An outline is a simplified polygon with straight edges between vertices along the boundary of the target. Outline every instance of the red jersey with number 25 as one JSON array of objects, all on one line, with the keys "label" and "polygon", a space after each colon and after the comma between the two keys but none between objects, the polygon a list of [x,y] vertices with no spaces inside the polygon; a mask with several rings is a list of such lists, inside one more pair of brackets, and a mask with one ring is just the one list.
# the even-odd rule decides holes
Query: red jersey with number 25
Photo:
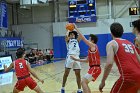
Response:
[{"label": "red jersey with number 25", "polygon": [[29,75],[29,71],[27,67],[27,61],[23,59],[18,59],[14,61],[14,66],[17,78],[18,77],[23,77],[27,75]]},{"label": "red jersey with number 25", "polygon": [[137,58],[135,51],[135,47],[132,43],[127,40],[123,39],[115,39],[116,42],[118,46],[118,49],[115,55],[115,61],[120,73],[123,78],[123,79],[127,79],[127,81],[129,77],[129,80],[133,80],[139,73],[140,69],[140,65]]}]

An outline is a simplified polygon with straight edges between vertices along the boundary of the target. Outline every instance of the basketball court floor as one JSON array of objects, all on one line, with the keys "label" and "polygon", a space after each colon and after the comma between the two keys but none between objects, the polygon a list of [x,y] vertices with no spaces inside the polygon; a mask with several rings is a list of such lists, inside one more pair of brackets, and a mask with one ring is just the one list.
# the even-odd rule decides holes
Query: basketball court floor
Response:
[{"label": "basketball court floor", "polygon": [[[41,84],[41,83],[37,81],[39,86],[47,93],[60,93],[61,86],[63,74],[64,72],[64,64],[65,60],[61,60],[63,61],[48,64],[41,66],[40,66],[33,68],[36,73],[37,73],[40,78],[44,79],[44,84]],[[109,93],[110,90],[113,85],[117,79],[118,79],[119,75],[117,71],[116,65],[114,64],[113,68],[110,75],[109,76],[107,80],[106,85],[104,89],[104,92],[102,93]],[[66,86],[66,93],[76,93],[77,89],[76,80],[76,78],[72,69],[71,72],[68,78],[68,80]],[[101,80],[103,73],[103,69],[105,65],[106,59],[107,58],[102,57],[101,60],[102,73],[95,82],[92,82],[89,84],[92,91],[92,93],[101,93],[98,91],[98,87],[101,81]],[[0,93],[12,93],[13,88],[17,80],[15,76],[15,74],[14,73],[13,83],[11,84],[4,85],[0,86]],[[82,65],[81,76],[82,76],[87,73],[88,67],[88,65],[89,64],[85,63],[80,64]],[[23,93],[35,93],[35,92],[30,90],[30,89],[26,87],[24,92],[20,92]]]}]

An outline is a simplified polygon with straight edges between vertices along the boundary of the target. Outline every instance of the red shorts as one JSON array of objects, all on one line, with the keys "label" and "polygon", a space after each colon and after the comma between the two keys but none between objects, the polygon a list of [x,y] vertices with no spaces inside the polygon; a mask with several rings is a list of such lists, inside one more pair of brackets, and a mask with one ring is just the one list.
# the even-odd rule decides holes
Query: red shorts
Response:
[{"label": "red shorts", "polygon": [[122,80],[122,78],[118,79],[111,90],[111,92],[109,93],[137,93],[140,88],[140,87],[139,83],[133,80],[129,81],[131,80],[127,81],[129,80]]},{"label": "red shorts", "polygon": [[37,84],[31,77],[27,77],[27,78],[19,80],[17,82],[15,86],[16,89],[22,91],[23,91],[26,86],[27,86],[31,89],[34,89],[37,85]]},{"label": "red shorts", "polygon": [[85,78],[89,80],[87,81],[95,81],[100,74],[101,72],[101,68],[96,66],[92,67],[91,67],[88,72],[84,77]]}]

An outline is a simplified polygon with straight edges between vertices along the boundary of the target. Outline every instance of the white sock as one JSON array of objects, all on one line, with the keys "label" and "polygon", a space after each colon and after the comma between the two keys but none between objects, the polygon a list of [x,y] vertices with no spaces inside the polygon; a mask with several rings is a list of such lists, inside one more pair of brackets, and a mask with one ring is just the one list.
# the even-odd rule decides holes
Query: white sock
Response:
[{"label": "white sock", "polygon": [[78,92],[81,92],[83,90],[79,89],[78,88]]},{"label": "white sock", "polygon": [[65,90],[65,87],[62,87],[63,90]]}]

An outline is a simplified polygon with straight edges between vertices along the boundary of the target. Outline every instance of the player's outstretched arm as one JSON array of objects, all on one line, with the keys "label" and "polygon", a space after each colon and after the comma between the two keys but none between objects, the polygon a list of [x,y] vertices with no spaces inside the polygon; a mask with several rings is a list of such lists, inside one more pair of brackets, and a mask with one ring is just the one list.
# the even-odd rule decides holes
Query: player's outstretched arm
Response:
[{"label": "player's outstretched arm", "polygon": [[44,83],[44,80],[40,79],[37,75],[32,69],[29,63],[28,61],[27,66],[31,74],[37,79],[41,82]]},{"label": "player's outstretched arm", "polygon": [[13,61],[7,69],[7,67],[4,63],[4,70],[5,72],[9,72],[14,66],[14,65]]},{"label": "player's outstretched arm", "polygon": [[106,65],[104,69],[104,72],[101,83],[99,87],[100,92],[104,92],[102,90],[105,85],[105,82],[110,72],[113,65],[114,60],[114,56],[113,45],[112,43],[108,43],[107,46],[106,50],[107,52],[107,61]]},{"label": "player's outstretched arm", "polygon": [[82,35],[78,28],[77,28],[75,24],[75,29],[79,35],[82,40],[90,47],[94,46],[93,45],[93,44],[86,39],[84,35]]},{"label": "player's outstretched arm", "polygon": [[77,39],[79,43],[81,41],[81,37],[79,35]]},{"label": "player's outstretched arm", "polygon": [[88,63],[88,59],[87,58],[85,59],[78,59],[72,56],[70,56],[73,60],[81,62],[85,62]]}]

